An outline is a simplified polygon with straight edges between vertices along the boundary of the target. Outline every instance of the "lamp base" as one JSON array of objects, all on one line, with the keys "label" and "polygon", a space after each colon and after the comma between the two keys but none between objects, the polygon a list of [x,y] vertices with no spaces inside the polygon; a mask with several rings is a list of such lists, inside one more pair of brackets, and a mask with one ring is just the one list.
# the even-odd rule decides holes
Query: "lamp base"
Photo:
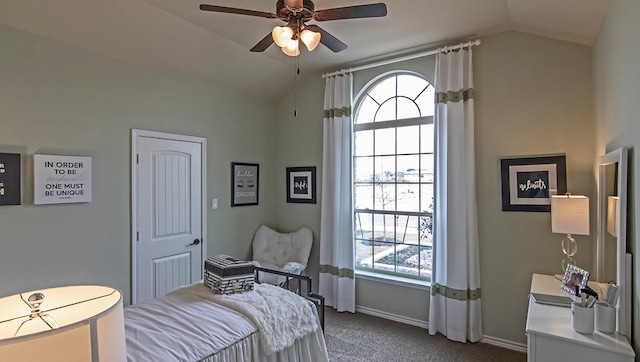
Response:
[{"label": "lamp base", "polygon": [[561,246],[565,257],[562,261],[562,266],[563,272],[565,272],[569,264],[575,265],[575,261],[573,257],[577,252],[577,243],[571,234],[567,234],[566,238],[562,239]]}]

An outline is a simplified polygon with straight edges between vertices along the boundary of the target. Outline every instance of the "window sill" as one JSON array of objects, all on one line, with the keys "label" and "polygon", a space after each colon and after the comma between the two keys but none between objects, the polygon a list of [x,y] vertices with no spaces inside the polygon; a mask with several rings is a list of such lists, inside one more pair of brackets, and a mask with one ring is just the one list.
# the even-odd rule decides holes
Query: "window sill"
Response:
[{"label": "window sill", "polygon": [[431,282],[426,280],[419,280],[410,278],[406,278],[399,276],[376,273],[360,270],[356,270],[355,273],[357,279],[361,279],[400,286],[430,291]]}]

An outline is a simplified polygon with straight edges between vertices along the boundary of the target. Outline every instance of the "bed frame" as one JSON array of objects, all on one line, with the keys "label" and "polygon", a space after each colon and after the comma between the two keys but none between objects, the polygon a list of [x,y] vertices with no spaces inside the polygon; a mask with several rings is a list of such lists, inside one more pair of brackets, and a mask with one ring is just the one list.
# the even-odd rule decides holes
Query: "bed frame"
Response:
[{"label": "bed frame", "polygon": [[311,301],[315,304],[318,310],[318,315],[320,319],[321,327],[324,334],[324,321],[325,297],[321,295],[312,292],[312,278],[308,276],[288,273],[276,270],[259,267],[255,267],[255,282],[259,284],[258,273],[261,272],[279,275],[285,277],[285,281],[280,286],[286,289],[290,290]]}]

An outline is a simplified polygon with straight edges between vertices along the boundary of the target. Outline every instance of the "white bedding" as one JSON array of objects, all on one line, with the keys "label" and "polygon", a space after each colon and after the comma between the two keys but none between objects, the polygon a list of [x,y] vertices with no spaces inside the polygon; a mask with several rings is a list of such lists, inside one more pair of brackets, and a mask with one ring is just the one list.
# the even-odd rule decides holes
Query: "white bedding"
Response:
[{"label": "white bedding", "polygon": [[[294,343],[275,353],[264,345],[254,318],[245,316],[238,312],[216,303],[195,284],[175,291],[161,298],[145,303],[126,307],[124,311],[128,361],[135,361],[265,361],[269,362],[324,361],[328,360],[324,339],[314,308],[310,309],[315,316],[315,329],[300,338],[295,339]],[[293,295],[294,298],[303,298]]]}]

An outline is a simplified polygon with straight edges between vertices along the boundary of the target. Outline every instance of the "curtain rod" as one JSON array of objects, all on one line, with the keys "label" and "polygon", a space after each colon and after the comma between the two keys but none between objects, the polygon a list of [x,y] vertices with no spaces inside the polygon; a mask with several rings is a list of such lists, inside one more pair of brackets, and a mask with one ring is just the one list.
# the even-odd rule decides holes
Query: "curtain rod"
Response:
[{"label": "curtain rod", "polygon": [[432,55],[436,54],[440,51],[447,52],[456,50],[467,47],[477,46],[481,44],[481,40],[477,39],[472,41],[461,43],[456,45],[439,47],[439,48],[429,50],[422,52],[409,55],[384,61],[369,64],[342,70],[323,74],[321,78],[325,78],[329,76],[332,76],[349,72],[354,72],[386,65]]}]

